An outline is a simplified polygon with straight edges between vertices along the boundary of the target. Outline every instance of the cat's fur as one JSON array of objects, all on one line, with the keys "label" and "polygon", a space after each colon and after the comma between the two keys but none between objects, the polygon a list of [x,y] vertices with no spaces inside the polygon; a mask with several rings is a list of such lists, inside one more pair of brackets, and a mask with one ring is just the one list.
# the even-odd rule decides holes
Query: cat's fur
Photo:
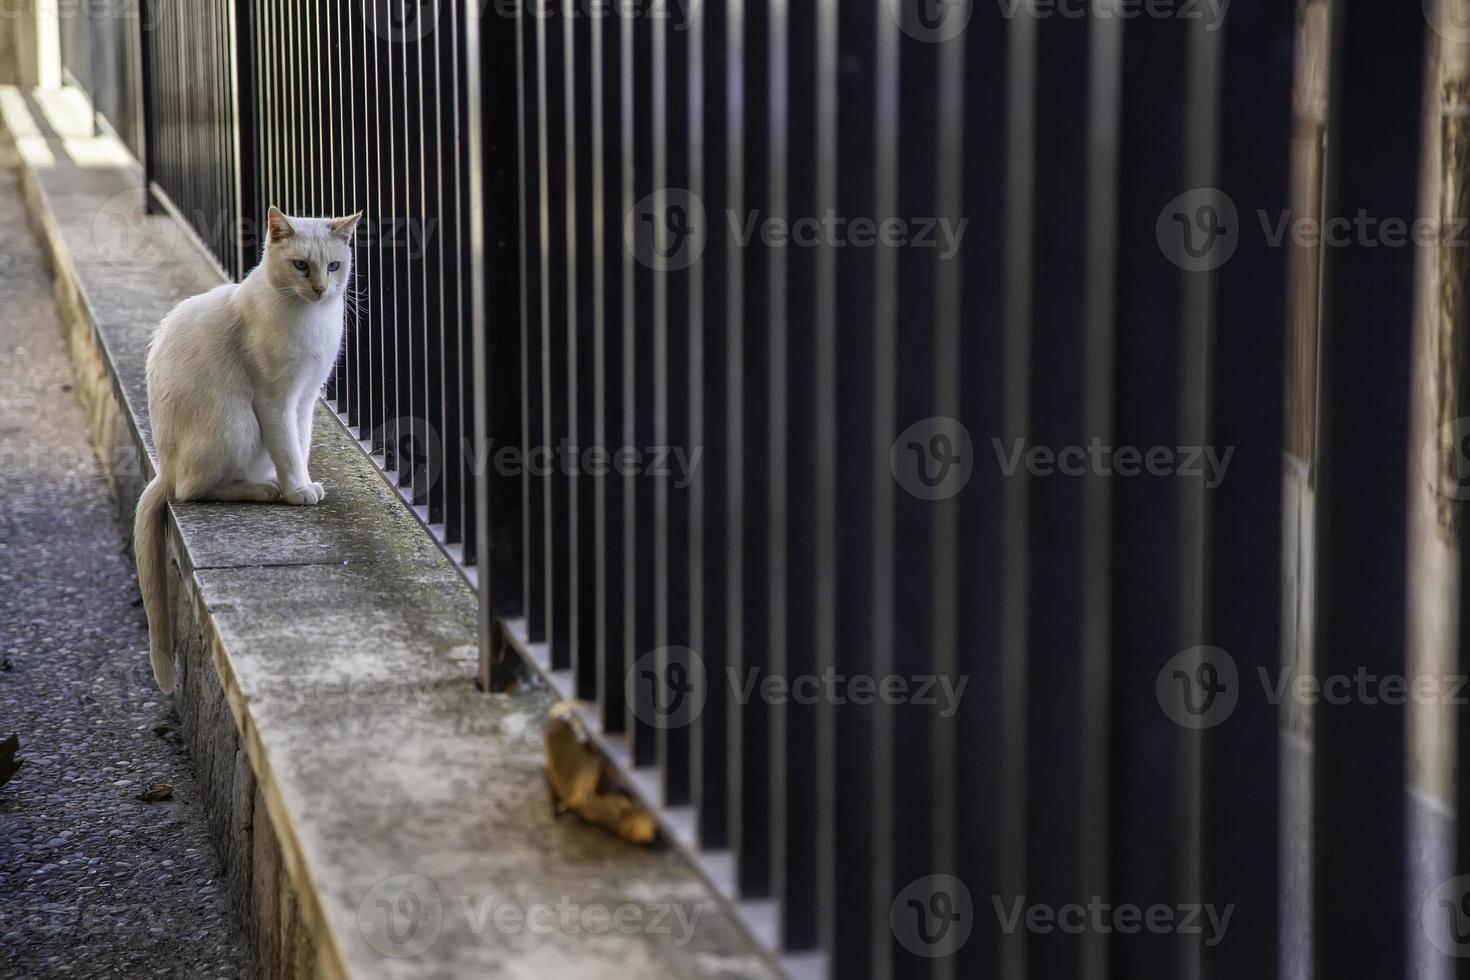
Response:
[{"label": "cat's fur", "polygon": [[164,318],[152,342],[146,368],[149,410],[159,471],[138,500],[133,539],[140,586],[149,623],[151,660],[157,685],[166,693],[173,689],[174,673],[168,621],[164,516],[168,500],[244,501],[313,505],[325,498],[322,485],[312,481],[307,469],[314,405],[336,359],[344,330],[344,293],[352,274],[352,240],[360,214],[344,218],[294,218],[270,208],[267,244],[262,262],[239,284],[226,284],[180,303]]}]

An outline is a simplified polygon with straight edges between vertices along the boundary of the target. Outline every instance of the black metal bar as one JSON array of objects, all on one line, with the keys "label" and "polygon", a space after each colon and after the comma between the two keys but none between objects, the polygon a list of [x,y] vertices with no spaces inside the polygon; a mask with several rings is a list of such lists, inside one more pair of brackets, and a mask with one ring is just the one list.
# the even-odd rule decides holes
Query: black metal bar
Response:
[{"label": "black metal bar", "polygon": [[[873,249],[842,249],[836,257],[836,318],[842,337],[835,384],[837,484],[844,488],[836,502],[836,524],[843,529],[836,542],[835,645],[840,657],[839,668],[852,673],[872,672],[875,660],[874,553],[875,472],[887,463],[875,451],[871,427],[873,383],[878,355],[874,325],[875,254]],[[842,818],[822,829],[833,837],[834,859],[830,889],[835,904],[828,914],[833,937],[827,950],[833,976],[864,977],[878,975],[872,952],[879,941],[868,924],[883,899],[875,891],[872,875],[872,843],[876,826],[874,801],[881,795],[873,765],[875,746],[874,707],[847,702],[834,708],[836,741],[844,748],[833,757],[834,808]],[[877,2],[865,4],[867,16],[838,16],[838,60],[844,67],[839,76],[837,104],[837,151],[844,164],[837,186],[837,214],[855,216],[876,215],[877,18]]]},{"label": "black metal bar", "polygon": [[[1282,463],[1286,358],[1286,250],[1272,249],[1260,235],[1242,235],[1232,259],[1216,272],[1217,311],[1212,350],[1213,407],[1209,446],[1235,448],[1228,478],[1209,494],[1209,583],[1205,613],[1207,641],[1231,653],[1243,684],[1262,668],[1274,674],[1281,666]],[[1206,903],[1235,910],[1230,930],[1217,945],[1205,947],[1207,977],[1277,977],[1281,929],[1278,923],[1279,862],[1259,858],[1280,853],[1280,713],[1266,698],[1241,697],[1229,721],[1206,732],[1205,841]],[[1265,1],[1234,5],[1226,38],[1220,132],[1232,135],[1222,141],[1219,186],[1241,214],[1261,208],[1274,215],[1290,207],[1291,93],[1295,22],[1292,10]]]},{"label": "black metal bar", "polygon": [[[690,493],[678,461],[690,451],[690,347],[694,326],[690,321],[690,281],[693,276],[688,260],[698,241],[695,222],[702,226],[688,195],[689,171],[688,121],[692,96],[688,70],[688,33],[678,11],[672,8],[653,19],[655,84],[653,110],[655,133],[655,185],[664,192],[661,253],[670,255],[666,267],[656,274],[655,357],[662,380],[655,392],[661,399],[655,410],[653,453],[644,459],[656,497],[657,559],[661,565],[655,577],[657,620],[663,626],[657,645],[695,649],[690,631],[691,554]],[[690,729],[683,716],[660,729],[657,756],[663,779],[663,797],[667,806],[681,806],[691,803]]]},{"label": "black metal bar", "polygon": [[[1414,306],[1416,249],[1372,247],[1365,243],[1330,249],[1325,261],[1322,322],[1314,666],[1320,677],[1405,675],[1407,493],[1410,356]],[[1319,976],[1405,974],[1405,726],[1402,705],[1351,699],[1345,704],[1318,704],[1314,713],[1313,954]],[[1420,100],[1425,77],[1425,17],[1418,7],[1383,8],[1361,0],[1345,0],[1332,10],[1325,220],[1356,215],[1409,216],[1418,214],[1421,121]]]},{"label": "black metal bar", "polygon": [[155,64],[158,56],[156,52],[159,29],[158,0],[142,0],[140,7],[140,28],[139,33],[140,55],[140,98],[142,106],[142,157],[145,206],[150,213],[155,210],[151,188],[159,177],[160,131],[165,124],[162,109],[158,101],[160,96]]},{"label": "black metal bar", "polygon": [[[730,473],[732,517],[740,542],[735,570],[739,589],[730,644],[730,667],[742,682],[754,673],[758,682],[769,669],[770,557],[767,435],[770,430],[769,350],[771,345],[769,255],[758,237],[735,249],[740,258],[742,298],[738,336],[739,356],[731,359],[738,372],[729,377],[730,392],[737,400],[731,408]],[[770,709],[760,696],[752,696],[733,707],[731,836],[740,895],[749,898],[768,897],[772,886],[770,764]],[[739,147],[731,145],[730,152],[741,156],[740,192],[732,192],[729,204],[746,221],[754,213],[759,221],[770,213],[770,129],[769,17],[772,0],[752,0],[740,12],[740,53],[730,55],[741,74],[738,88],[743,109]]]},{"label": "black metal bar", "polygon": [[544,477],[538,477],[530,453],[544,442],[543,367],[543,323],[548,300],[545,270],[548,232],[543,197],[546,192],[545,162],[548,154],[544,114],[544,5],[550,0],[526,0],[535,5],[533,15],[520,17],[520,94],[524,109],[522,128],[522,210],[524,281],[525,285],[521,343],[521,411],[522,429],[519,447],[525,458],[523,485],[523,540],[525,619],[528,638],[533,642],[545,641],[548,603],[545,572],[546,508]]},{"label": "black metal bar", "polygon": [[590,453],[605,454],[607,447],[598,441],[599,394],[596,379],[602,360],[598,281],[606,272],[596,235],[595,172],[600,162],[593,144],[602,137],[599,130],[601,107],[596,101],[597,67],[590,47],[597,28],[588,16],[577,16],[569,0],[564,40],[567,57],[567,96],[568,306],[576,314],[569,318],[568,391],[569,442],[575,454],[569,504],[571,542],[569,631],[570,665],[575,673],[574,689],[580,698],[596,700],[598,675],[599,610],[605,601],[598,560],[598,475],[602,465],[592,463]]},{"label": "black metal bar", "polygon": [[542,433],[536,446],[546,461],[547,474],[542,481],[545,512],[546,641],[552,667],[560,671],[572,667],[571,650],[572,600],[571,479],[565,456],[570,428],[569,388],[575,385],[570,339],[575,327],[575,283],[570,278],[569,253],[576,243],[568,211],[572,204],[569,181],[577,143],[567,115],[575,94],[568,90],[571,51],[569,42],[574,20],[562,14],[563,0],[548,0],[538,22],[538,45],[543,59],[541,120],[545,131],[543,166],[543,291],[541,367]]},{"label": "black metal bar", "polygon": [[[652,721],[660,711],[654,704],[654,687],[640,682],[649,676],[639,660],[656,654],[666,630],[658,597],[663,539],[657,513],[657,488],[644,472],[640,454],[656,440],[656,408],[666,396],[665,383],[656,353],[659,279],[653,255],[636,255],[632,269],[631,320],[624,323],[624,402],[623,439],[618,451],[637,451],[640,465],[625,468],[631,505],[625,532],[629,548],[631,583],[629,661],[638,671],[626,726],[633,766],[656,765],[658,732]],[[653,91],[655,71],[654,28],[651,18],[621,16],[628,59],[624,65],[624,96],[632,110],[631,126],[624,130],[625,164],[631,168],[634,221],[646,221],[643,215],[651,213],[659,221],[655,181]],[[662,665],[653,664],[662,677]]]},{"label": "black metal bar", "polygon": [[[626,145],[632,102],[624,84],[625,67],[631,56],[631,38],[624,18],[601,18],[594,25],[594,73],[600,85],[600,140],[592,145],[596,184],[594,194],[601,207],[603,235],[599,242],[601,278],[594,392],[597,404],[595,443],[611,448],[622,444],[625,429],[627,377],[624,368],[625,337],[631,328],[631,283],[634,255],[624,242],[624,224],[632,203]],[[601,723],[608,732],[624,733],[627,713],[625,671],[630,669],[629,612],[633,581],[628,560],[630,540],[628,513],[630,482],[615,471],[597,479],[598,517],[597,541],[601,604],[598,608],[598,698]]]},{"label": "black metal bar", "polygon": [[[691,443],[704,449],[693,485],[694,530],[700,554],[691,584],[698,613],[692,617],[690,646],[702,656],[709,688],[704,708],[692,722],[692,797],[697,810],[695,835],[701,846],[714,849],[728,846],[729,773],[728,769],[729,687],[722,679],[729,654],[729,477],[727,387],[729,331],[730,240],[721,227],[711,226],[702,256],[692,268],[691,296],[698,298],[699,309],[691,312],[691,331],[697,331],[700,367],[692,395],[691,420],[698,418],[698,427],[691,426]],[[697,64],[700,83],[696,85],[691,71],[691,146],[690,187],[693,199],[703,206],[707,225],[723,211],[728,192],[729,80],[725,26],[728,0],[708,0],[692,12],[689,43],[691,64]]]},{"label": "black metal bar", "polygon": [[237,49],[233,54],[236,70],[234,89],[235,115],[234,161],[237,199],[232,222],[232,235],[239,248],[235,273],[241,279],[260,259],[263,242],[255,230],[264,206],[261,201],[259,183],[262,170],[263,140],[261,132],[260,84],[257,72],[259,44],[259,13],[254,0],[234,0],[235,17],[234,28]]},{"label": "black metal bar", "polygon": [[[1055,473],[1028,481],[1028,593],[1031,599],[1027,625],[1026,852],[1026,899],[1060,907],[1080,896],[1081,823],[1089,818],[1082,808],[1083,721],[1081,651],[1083,484]],[[1029,425],[1035,445],[1058,451],[1070,446],[1086,446],[1085,388],[1087,275],[1055,276],[1050,269],[1087,270],[1090,241],[1077,233],[1077,215],[1086,215],[1090,186],[1076,177],[1077,160],[1086,158],[1089,138],[1090,78],[1093,21],[1055,18],[1038,22],[1036,29],[1035,184],[1046,191],[1036,194],[1032,225],[1031,327]],[[1081,936],[1065,932],[1032,933],[1026,940],[1026,968],[1049,977],[1080,977]]]},{"label": "black metal bar", "polygon": [[[784,553],[772,557],[781,565],[771,587],[781,592],[782,615],[773,618],[772,630],[781,634],[772,645],[773,671],[791,679],[818,676],[819,575],[831,570],[818,568],[817,533],[826,509],[818,504],[819,444],[818,324],[829,312],[830,293],[818,289],[819,261],[831,259],[832,246],[819,240],[814,246],[802,237],[783,247],[785,310],[773,319],[772,384],[780,386],[781,418],[772,420],[772,497],[782,501],[783,516],[772,532],[782,540]],[[775,831],[774,890],[780,902],[782,948],[795,951],[815,949],[818,944],[817,881],[821,834],[817,817],[818,785],[828,775],[817,766],[818,703],[805,688],[777,709],[771,740]],[[807,228],[824,213],[818,203],[819,134],[819,94],[830,66],[817,57],[820,12],[817,3],[786,5],[781,44],[773,52],[777,84],[772,93],[772,108],[784,114],[784,124],[774,128],[781,145],[772,158],[783,167],[784,213],[793,228]]]},{"label": "black metal bar", "polygon": [[414,488],[415,500],[427,508],[427,520],[432,526],[445,524],[446,490],[458,488],[457,482],[448,479],[444,395],[447,385],[446,368],[452,327],[446,324],[445,274],[446,270],[446,234],[454,225],[444,206],[442,175],[446,168],[447,134],[442,123],[445,95],[441,87],[441,51],[444,38],[451,36],[448,16],[440,16],[438,1],[418,6],[419,30],[423,35],[419,45],[419,74],[421,85],[419,150],[420,154],[421,220],[416,250],[421,252],[423,356],[421,364],[419,411],[424,422]]},{"label": "black metal bar", "polygon": [[[487,171],[466,162],[465,180],[482,183],[487,226],[484,239],[489,267],[478,266],[486,278],[485,377],[484,397],[486,417],[476,448],[481,494],[490,498],[484,512],[473,517],[484,548],[476,556],[482,576],[490,576],[493,613],[510,619],[522,614],[524,597],[522,572],[522,480],[513,467],[500,466],[492,455],[519,445],[522,422],[519,390],[523,312],[526,255],[523,226],[525,215],[519,198],[524,132],[518,121],[524,102],[503,94],[515,91],[518,74],[517,48],[522,16],[509,20],[490,14],[490,31],[480,14],[478,41],[482,47],[484,88],[480,92]],[[467,511],[465,541],[472,541],[471,513]],[[467,64],[477,54],[466,50]]]}]

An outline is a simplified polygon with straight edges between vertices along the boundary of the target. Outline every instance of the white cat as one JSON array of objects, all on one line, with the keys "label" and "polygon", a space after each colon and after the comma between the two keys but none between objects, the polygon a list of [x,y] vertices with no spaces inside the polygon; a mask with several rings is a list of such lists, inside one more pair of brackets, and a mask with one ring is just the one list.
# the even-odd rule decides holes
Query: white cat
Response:
[{"label": "white cat", "polygon": [[314,405],[336,359],[344,331],[344,292],[352,274],[352,239],[361,214],[343,218],[294,218],[270,207],[265,257],[240,284],[225,284],[179,304],[163,320],[151,344],[146,370],[149,410],[159,470],[138,499],[133,538],[139,581],[149,624],[151,660],[157,685],[166,693],[173,691],[174,673],[168,620],[164,515],[168,500],[244,501],[315,505],[325,497],[321,483],[313,482],[307,470]]}]

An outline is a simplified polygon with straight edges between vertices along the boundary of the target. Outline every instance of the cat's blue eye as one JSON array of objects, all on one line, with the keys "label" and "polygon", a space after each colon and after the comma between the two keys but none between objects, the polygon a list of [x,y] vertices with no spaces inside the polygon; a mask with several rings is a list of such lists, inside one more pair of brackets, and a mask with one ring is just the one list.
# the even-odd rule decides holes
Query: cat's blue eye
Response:
[{"label": "cat's blue eye", "polygon": [[341,268],[341,262],[337,261],[334,261],[328,264],[328,272],[334,272]]},{"label": "cat's blue eye", "polygon": [[309,263],[303,260],[293,260],[292,263],[293,267],[299,272],[306,274],[309,270]]}]

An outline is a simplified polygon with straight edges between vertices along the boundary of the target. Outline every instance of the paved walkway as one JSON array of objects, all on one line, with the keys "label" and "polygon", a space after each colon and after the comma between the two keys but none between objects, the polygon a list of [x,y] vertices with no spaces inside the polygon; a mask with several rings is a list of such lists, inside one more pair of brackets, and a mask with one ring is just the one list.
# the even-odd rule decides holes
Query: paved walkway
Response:
[{"label": "paved walkway", "polygon": [[[154,690],[146,653],[147,636],[134,573],[112,515],[108,486],[89,444],[38,250],[27,230],[15,182],[0,150],[0,736],[17,731],[25,766],[0,792],[0,977],[250,977],[245,941],[219,875],[189,757],[181,741],[171,703]],[[155,782],[172,786],[172,799],[151,804],[134,798]]]}]

